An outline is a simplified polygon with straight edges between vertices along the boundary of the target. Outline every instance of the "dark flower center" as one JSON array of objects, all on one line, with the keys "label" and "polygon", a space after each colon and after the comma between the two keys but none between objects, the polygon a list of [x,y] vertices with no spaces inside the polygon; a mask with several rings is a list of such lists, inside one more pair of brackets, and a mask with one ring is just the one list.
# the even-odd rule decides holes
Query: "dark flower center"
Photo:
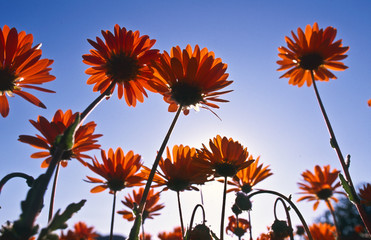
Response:
[{"label": "dark flower center", "polygon": [[190,236],[189,239],[192,240],[211,240],[213,239],[210,234],[210,230],[206,225],[202,224],[197,224],[194,229],[190,232]]},{"label": "dark flower center", "polygon": [[[72,151],[72,149],[66,151],[65,152],[64,150],[62,156],[61,161],[66,160],[71,160],[71,159],[74,155]],[[50,153],[53,157],[55,151],[55,147],[53,145],[52,148],[50,149]]]},{"label": "dark flower center", "polygon": [[176,101],[179,105],[186,106],[195,105],[201,101],[203,100],[200,87],[194,86],[193,86],[185,82],[176,82],[171,88],[171,94],[172,99]]},{"label": "dark flower center", "polygon": [[123,53],[119,53],[121,54],[115,54],[110,57],[107,61],[106,66],[107,71],[106,74],[110,77],[117,82],[122,83],[126,81],[127,82],[133,79],[138,75],[139,71],[138,61],[134,58],[126,55]]},{"label": "dark flower center", "polygon": [[13,73],[13,72],[8,69],[7,68],[3,69],[0,68],[0,92],[10,91],[14,90],[14,85],[15,87],[14,79],[15,81],[16,77]]},{"label": "dark flower center", "polygon": [[168,188],[174,191],[182,191],[189,187],[189,181],[184,179],[170,179],[167,184]]},{"label": "dark flower center", "polygon": [[119,179],[113,179],[107,182],[107,184],[108,188],[113,191],[119,191],[125,188],[125,182]]},{"label": "dark flower center", "polygon": [[286,221],[279,220],[275,220],[271,227],[274,233],[274,236],[278,238],[279,239],[288,237],[293,231],[293,229],[289,226],[287,225]]},{"label": "dark flower center", "polygon": [[242,228],[238,227],[237,226],[234,230],[234,234],[239,237],[242,237],[246,232],[247,231]]},{"label": "dark flower center", "polygon": [[234,164],[226,163],[220,163],[222,164],[217,164],[215,167],[216,173],[221,176],[226,177],[233,177],[237,172],[236,166],[232,165]]},{"label": "dark flower center", "polygon": [[317,192],[316,195],[319,199],[324,200],[325,200],[331,197],[333,193],[334,192],[330,189],[328,188],[324,188],[326,189],[323,189]]},{"label": "dark flower center", "polygon": [[241,188],[241,190],[245,193],[250,193],[248,192],[252,191],[252,186],[251,188],[250,184],[244,184]]},{"label": "dark flower center", "polygon": [[319,66],[323,64],[323,58],[320,54],[316,53],[311,53],[303,55],[299,60],[300,60],[300,67],[306,70],[314,70],[318,68]]}]

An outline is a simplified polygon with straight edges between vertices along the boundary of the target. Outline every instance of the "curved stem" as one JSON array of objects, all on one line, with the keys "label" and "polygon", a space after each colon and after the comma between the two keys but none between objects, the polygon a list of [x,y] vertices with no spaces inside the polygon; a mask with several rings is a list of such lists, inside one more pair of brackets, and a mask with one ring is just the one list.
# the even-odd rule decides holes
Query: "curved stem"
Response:
[{"label": "curved stem", "polygon": [[54,202],[56,190],[57,181],[59,173],[60,166],[60,162],[59,162],[56,167],[56,169],[53,184],[51,195],[50,203],[49,208],[49,212],[48,221],[49,223],[53,216],[53,214]]},{"label": "curved stem", "polygon": [[178,190],[177,193],[178,206],[180,221],[181,225],[182,235],[182,239],[183,239],[185,235],[184,232],[184,226],[182,213],[181,206],[180,197],[180,193]]},{"label": "curved stem", "polygon": [[324,107],[321,99],[316,85],[313,71],[311,71],[312,82],[316,96],[318,102],[323,116],[330,135],[330,139],[332,147],[334,148],[337,154],[339,159],[346,179],[349,185],[352,192],[351,194],[354,196],[355,200],[355,202],[354,202],[359,213],[361,218],[365,225],[369,234],[371,234],[371,222],[363,206],[361,205],[354,187],[349,171],[349,166],[345,161],[337,141],[335,135],[328,117]]},{"label": "curved stem", "polygon": [[109,97],[111,95],[111,91],[115,85],[117,83],[114,81],[112,81],[108,88],[99,96],[82,112],[81,117],[81,121],[79,122],[83,122],[83,121],[91,112],[105,97]]},{"label": "curved stem", "polygon": [[24,173],[19,172],[16,172],[8,174],[6,176],[1,179],[0,184],[0,193],[1,193],[3,186],[11,179],[17,177],[24,178],[29,187],[31,187],[34,181],[34,178],[31,176]]},{"label": "curved stem", "polygon": [[341,239],[341,233],[339,228],[338,227],[338,226],[335,213],[331,203],[327,198],[325,201],[333,218],[334,224],[336,229],[337,235],[337,239]]},{"label": "curved stem", "polygon": [[224,235],[224,225],[225,211],[226,201],[227,185],[227,177],[225,177],[224,182],[223,198],[222,209],[221,217],[220,234],[220,240],[223,240],[224,238],[223,233]]},{"label": "curved stem", "polygon": [[302,223],[305,230],[307,234],[308,238],[308,240],[313,240],[312,236],[310,232],[307,224],[301,213],[294,203],[292,202],[290,198],[288,198],[282,194],[274,191],[268,190],[259,190],[255,192],[254,192],[249,195],[248,194],[249,198],[254,197],[252,196],[264,193],[272,194],[280,197],[290,204],[290,205],[297,215]]},{"label": "curved stem", "polygon": [[112,240],[113,238],[113,233],[114,219],[115,213],[116,197],[116,191],[114,191],[113,196],[113,201],[112,212],[111,221],[110,232],[110,236],[109,240]]},{"label": "curved stem", "polygon": [[[291,229],[293,229],[292,226],[291,220],[287,205],[285,203],[283,199],[281,198],[277,198],[274,205],[274,212],[275,220],[278,220],[276,212],[276,209],[278,201],[280,201],[282,204],[283,205],[286,216],[287,221],[288,225]],[[291,231],[290,234],[290,240],[293,240],[293,231]]]},{"label": "curved stem", "polygon": [[201,204],[197,204],[192,213],[190,224],[189,230],[192,230],[193,223],[195,214],[198,207],[200,207],[202,209],[203,219],[203,225],[206,222],[205,217],[205,211],[202,205]]},{"label": "curved stem", "polygon": [[138,210],[141,212],[143,212],[145,204],[155,173],[164,150],[170,137],[170,136],[179,116],[180,113],[182,109],[182,106],[179,106],[178,111],[177,111],[172,123],[162,144],[154,162],[150,173],[148,177],[147,181]]}]

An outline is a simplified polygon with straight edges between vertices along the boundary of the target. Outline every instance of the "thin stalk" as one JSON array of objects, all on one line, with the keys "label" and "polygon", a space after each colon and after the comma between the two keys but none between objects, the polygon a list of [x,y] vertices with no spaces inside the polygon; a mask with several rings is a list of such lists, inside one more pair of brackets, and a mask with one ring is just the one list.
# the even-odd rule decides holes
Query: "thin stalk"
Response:
[{"label": "thin stalk", "polygon": [[356,199],[355,204],[360,216],[366,227],[369,234],[371,234],[371,222],[368,215],[367,214],[362,205],[361,205],[354,187],[349,171],[349,166],[345,161],[337,141],[331,124],[328,117],[321,99],[316,85],[313,71],[311,71],[312,82],[316,96],[318,102],[323,116],[330,135],[330,139],[332,147],[334,148],[337,154],[341,164],[346,179],[351,189],[352,193],[352,194]]},{"label": "thin stalk", "polygon": [[[236,216],[236,223],[238,229],[239,227],[239,218],[237,214]],[[241,240],[241,236],[238,236],[238,239]]]},{"label": "thin stalk", "polygon": [[153,179],[164,150],[166,146],[171,134],[179,116],[181,111],[182,111],[182,106],[179,106],[178,110],[176,113],[172,123],[165,137],[158,153],[154,162],[150,173],[148,177],[147,181],[138,210],[143,213],[144,208],[148,195]]},{"label": "thin stalk", "polygon": [[[288,225],[291,229],[293,229],[292,227],[291,218],[289,213],[289,209],[282,198],[277,198],[274,205],[274,214],[275,220],[278,220],[277,215],[277,211],[276,213],[277,207],[278,202],[281,202],[284,208],[284,210],[285,212]],[[290,233],[290,240],[292,240],[294,239],[292,230]]]},{"label": "thin stalk", "polygon": [[328,199],[325,200],[328,207],[333,218],[334,224],[336,229],[337,235],[337,239],[341,239],[341,233],[339,228],[338,227],[338,226],[335,213],[333,208],[332,205]]},{"label": "thin stalk", "polygon": [[108,88],[99,96],[82,112],[81,117],[81,122],[83,122],[83,121],[105,97],[109,97],[111,95],[111,91],[114,86],[115,86],[116,82],[114,81],[112,81]]},{"label": "thin stalk", "polygon": [[142,235],[142,240],[145,240],[145,236],[144,225],[144,221],[141,225]]},{"label": "thin stalk", "polygon": [[113,235],[114,219],[115,213],[116,197],[116,191],[114,191],[113,196],[113,201],[112,212],[111,221],[110,232],[110,236],[109,240],[112,240],[113,239]]},{"label": "thin stalk", "polygon": [[184,228],[183,217],[181,207],[180,197],[180,193],[178,190],[177,193],[178,206],[180,221],[181,225],[182,235],[182,239],[183,239],[185,235],[184,232]]},{"label": "thin stalk", "polygon": [[249,195],[248,194],[249,198],[253,197],[255,195],[265,193],[272,194],[280,197],[290,204],[290,205],[297,215],[302,223],[305,230],[307,234],[308,238],[308,240],[313,240],[312,236],[310,232],[307,224],[304,218],[299,210],[296,206],[291,200],[291,198],[288,198],[282,194],[275,191],[267,190],[259,190],[255,192],[254,192]]},{"label": "thin stalk", "polygon": [[203,219],[202,224],[205,224],[206,220],[205,219],[205,211],[203,207],[203,205],[199,204],[197,204],[194,209],[192,213],[191,218],[189,229],[191,232],[192,228],[194,219],[197,208],[201,208],[202,212]]},{"label": "thin stalk", "polygon": [[250,211],[250,209],[248,212],[249,226],[250,240],[253,240],[252,233],[251,217]]},{"label": "thin stalk", "polygon": [[223,240],[224,238],[224,226],[225,210],[226,202],[227,186],[227,175],[224,180],[224,184],[223,197],[222,210],[221,217],[220,234],[220,240]]},{"label": "thin stalk", "polygon": [[60,165],[61,165],[60,162],[58,162],[55,173],[54,178],[52,189],[50,203],[49,208],[49,212],[48,221],[49,223],[53,216],[54,201],[55,199],[56,188],[58,176],[59,175]]}]

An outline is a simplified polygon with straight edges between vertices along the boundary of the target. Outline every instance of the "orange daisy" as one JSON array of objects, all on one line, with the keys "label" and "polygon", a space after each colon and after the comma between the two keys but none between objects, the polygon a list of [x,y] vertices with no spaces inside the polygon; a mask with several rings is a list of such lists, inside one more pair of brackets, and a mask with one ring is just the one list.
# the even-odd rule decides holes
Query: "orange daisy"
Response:
[{"label": "orange daisy", "polygon": [[[315,224],[315,223],[310,226],[309,227],[310,232],[313,238],[313,239],[330,240],[335,240],[336,238],[336,227],[332,225],[325,223],[321,223]],[[308,239],[307,235],[306,238],[307,239]]]},{"label": "orange daisy", "polygon": [[147,233],[144,234],[144,239],[143,239],[143,235],[141,233],[139,237],[140,240],[151,240],[152,239],[152,235]]},{"label": "orange daisy", "polygon": [[39,107],[46,108],[44,104],[37,98],[33,95],[23,90],[23,88],[37,90],[45,92],[54,93],[53,91],[33,85],[38,85],[55,80],[55,76],[49,74],[50,69],[49,67],[53,62],[53,60],[45,59],[41,59],[42,50],[40,49],[41,44],[32,47],[33,43],[33,34],[27,34],[23,31],[19,32],[19,34],[15,28],[10,28],[5,24],[2,30],[0,27],[0,112],[3,117],[7,116],[9,112],[9,105],[6,95],[11,96],[14,94],[18,95],[26,100]]},{"label": "orange daisy", "polygon": [[[156,184],[155,183],[154,187],[165,186],[164,190],[182,191],[187,190],[197,190],[199,189],[193,186],[195,184],[203,184],[207,181],[211,173],[206,170],[199,169],[194,163],[194,160],[197,154],[196,149],[188,146],[179,145],[174,145],[172,152],[172,156],[168,146],[167,149],[167,155],[166,159],[161,158],[159,162],[159,166],[162,172],[157,170],[153,180]],[[142,174],[148,178],[151,168],[143,167]]]},{"label": "orange daisy", "polygon": [[224,177],[233,177],[239,171],[247,167],[254,162],[251,155],[249,158],[249,152],[238,141],[234,141],[232,138],[222,137],[218,135],[209,141],[210,151],[203,143],[203,148],[197,152],[199,153],[196,163],[201,169],[209,169],[215,171],[214,175],[217,177],[221,176]]},{"label": "orange daisy", "polygon": [[283,59],[276,62],[281,66],[277,71],[289,70],[279,78],[289,78],[289,84],[296,85],[300,88],[306,82],[309,87],[312,83],[312,79],[311,72],[313,72],[315,80],[325,81],[329,81],[329,79],[336,79],[336,76],[327,69],[341,71],[347,68],[341,61],[348,56],[343,54],[348,51],[349,47],[343,47],[341,39],[334,42],[337,32],[336,28],[328,27],[324,30],[319,28],[317,23],[314,23],[313,28],[309,25],[306,26],[305,32],[299,27],[297,31],[297,35],[292,31],[292,36],[294,40],[288,37],[285,37],[288,48],[282,46],[278,48],[279,52],[278,56]]},{"label": "orange daisy", "polygon": [[300,189],[304,191],[299,194],[305,194],[304,196],[299,198],[297,202],[305,200],[310,201],[315,201],[313,208],[315,211],[319,204],[320,200],[324,200],[327,201],[331,199],[338,203],[338,199],[333,196],[334,193],[345,194],[340,191],[336,191],[337,188],[341,186],[340,182],[335,182],[338,178],[339,170],[334,169],[330,172],[330,166],[328,165],[321,168],[320,166],[316,165],[314,169],[314,173],[307,170],[301,174],[303,178],[303,182],[298,184]]},{"label": "orange daisy", "polygon": [[245,219],[241,218],[238,219],[238,225],[237,223],[237,219],[233,216],[228,217],[229,221],[227,228],[226,226],[226,231],[228,234],[228,230],[229,231],[238,237],[241,237],[246,233],[250,226],[249,221]]},{"label": "orange daisy", "polygon": [[173,47],[169,55],[165,50],[160,59],[153,64],[155,78],[156,82],[150,82],[156,90],[164,96],[164,100],[170,104],[168,110],[175,113],[180,105],[185,115],[189,114],[189,108],[194,107],[197,109],[199,107],[205,108],[210,110],[209,107],[216,108],[220,107],[213,102],[228,102],[227,100],[221,99],[218,96],[233,91],[219,91],[234,82],[226,80],[229,76],[226,72],[227,64],[223,63],[220,58],[215,58],[214,53],[205,48],[201,50],[197,44],[192,52],[192,46],[188,45],[185,49],[181,50],[179,46]]},{"label": "orange daisy", "polygon": [[[47,150],[31,154],[31,158],[45,158],[41,165],[42,169],[48,167],[54,151],[55,150],[53,145],[57,136],[63,133],[74,121],[78,113],[72,114],[72,110],[67,110],[64,114],[62,110],[58,110],[50,122],[45,118],[39,115],[37,121],[30,120],[31,124],[38,130],[40,131],[41,135],[36,134],[36,137],[27,135],[20,135],[18,140],[22,142],[27,143],[36,148]],[[63,167],[67,167],[67,160],[74,158],[78,160],[85,165],[86,164],[83,158],[87,158],[91,159],[91,157],[82,153],[87,151],[100,148],[100,145],[96,143],[98,137],[102,136],[102,134],[94,134],[96,124],[92,121],[79,127],[75,134],[74,144],[72,149],[63,153],[61,164]]]},{"label": "orange daisy", "polygon": [[359,195],[362,200],[361,199],[361,203],[367,205],[367,206],[371,206],[371,184],[369,183],[366,184],[362,187],[364,188],[359,189]]},{"label": "orange daisy", "polygon": [[[148,194],[144,209],[142,214],[143,222],[147,219],[153,219],[154,216],[160,215],[158,211],[164,208],[164,204],[157,204],[160,199],[160,193],[154,193],[154,189],[151,189]],[[134,209],[134,205],[137,204],[138,207],[143,196],[144,188],[140,188],[138,192],[137,193],[134,189],[132,197],[131,195],[126,196],[124,201],[121,202],[126,206],[131,209]],[[123,215],[123,218],[129,220],[127,221],[132,221],[136,219],[132,211],[122,210],[123,211],[118,211],[118,213]]]},{"label": "orange daisy", "polygon": [[[233,175],[232,181],[228,181],[228,184],[235,186],[235,187],[228,190],[227,191],[227,192],[231,192],[233,191],[237,192],[242,190],[243,192],[248,193],[249,193],[256,184],[262,181],[273,174],[269,168],[269,165],[263,167],[263,164],[259,164],[260,155],[252,164],[245,168],[237,172],[237,173],[234,177]],[[223,178],[219,181],[224,182]]]},{"label": "orange daisy", "polygon": [[138,173],[142,167],[141,156],[130,151],[125,155],[122,149],[119,146],[114,153],[112,148],[109,149],[107,155],[105,151],[101,149],[101,155],[103,163],[99,163],[96,157],[92,160],[93,164],[86,163],[90,170],[103,177],[106,181],[88,176],[86,177],[90,180],[86,182],[96,183],[101,184],[91,189],[91,193],[97,193],[109,189],[111,193],[122,190],[127,187],[139,186],[142,185],[142,181],[144,180]]},{"label": "orange daisy", "polygon": [[158,234],[158,238],[161,240],[181,240],[183,239],[182,234],[181,227],[177,227],[175,228],[174,228],[173,232],[162,232]]},{"label": "orange daisy", "polygon": [[79,222],[74,225],[74,230],[68,230],[68,233],[67,231],[66,235],[62,232],[60,237],[59,240],[80,240],[82,239],[87,240],[95,240],[100,236],[94,231],[94,227],[87,227],[87,225],[83,222]]},{"label": "orange daisy", "polygon": [[370,106],[371,108],[371,99],[369,99],[368,102],[368,106]]},{"label": "orange daisy", "polygon": [[[139,31],[132,32],[116,24],[114,28],[114,34],[107,30],[102,32],[105,41],[96,36],[96,43],[88,38],[88,41],[95,49],[90,50],[90,54],[83,55],[83,62],[93,67],[86,70],[87,75],[91,75],[87,81],[88,84],[94,84],[93,91],[97,91],[104,92],[113,82],[118,88],[118,97],[120,100],[124,94],[126,102],[129,106],[136,107],[136,101],[143,102],[145,98],[142,96],[148,97],[144,88],[151,91],[155,91],[148,83],[153,76],[153,72],[149,67],[150,63],[160,57],[159,50],[150,48],[155,44],[156,40],[151,39],[146,35],[140,36]],[[113,86],[111,93],[115,90]]]}]

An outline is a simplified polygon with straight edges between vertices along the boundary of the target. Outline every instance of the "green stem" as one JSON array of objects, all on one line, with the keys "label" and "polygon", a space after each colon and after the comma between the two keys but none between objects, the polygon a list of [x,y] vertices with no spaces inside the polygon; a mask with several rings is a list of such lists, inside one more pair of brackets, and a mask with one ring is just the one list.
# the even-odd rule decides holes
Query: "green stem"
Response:
[{"label": "green stem", "polygon": [[223,240],[224,238],[224,226],[225,210],[226,203],[227,187],[227,175],[224,180],[224,186],[223,197],[222,210],[221,217],[220,234],[220,240]]},{"label": "green stem", "polygon": [[178,111],[177,111],[172,123],[162,144],[154,162],[150,173],[148,177],[147,181],[138,210],[142,213],[143,213],[144,208],[148,195],[153,179],[164,150],[170,137],[170,136],[179,116],[179,115],[182,110],[182,106],[179,106]]},{"label": "green stem", "polygon": [[50,202],[49,209],[48,223],[52,219],[53,215],[54,202],[55,198],[56,189],[57,181],[59,173],[60,167],[60,161],[57,165],[54,178],[52,190]]},{"label": "green stem", "polygon": [[354,202],[361,218],[365,225],[369,234],[371,234],[371,222],[365,210],[362,205],[361,205],[354,187],[349,171],[349,167],[346,163],[343,156],[337,141],[335,135],[328,117],[324,107],[321,99],[316,85],[313,71],[311,71],[312,82],[316,96],[318,102],[323,116],[330,135],[330,139],[332,147],[334,148],[337,154],[341,164],[346,179],[349,184],[350,188],[351,188],[352,194],[356,200]]},{"label": "green stem", "polygon": [[180,193],[178,190],[177,193],[178,207],[180,220],[181,226],[182,234],[182,238],[183,240],[185,235],[184,232],[184,226],[182,212],[180,198]]},{"label": "green stem", "polygon": [[325,201],[328,207],[333,218],[334,224],[336,229],[337,235],[337,239],[341,239],[341,233],[338,227],[338,226],[335,213],[333,208],[332,205],[328,199],[325,200]]},{"label": "green stem", "polygon": [[114,81],[112,81],[108,88],[99,96],[82,112],[81,117],[81,121],[79,122],[83,122],[83,121],[94,109],[105,97],[109,97],[111,95],[111,91],[115,85],[117,83]]},{"label": "green stem", "polygon": [[113,235],[114,219],[115,213],[116,197],[116,191],[114,191],[113,196],[113,201],[112,212],[111,221],[110,232],[110,236],[109,240],[112,240],[113,239]]},{"label": "green stem", "polygon": [[254,192],[249,195],[248,194],[249,198],[254,197],[252,196],[264,193],[272,194],[280,197],[290,204],[290,205],[297,215],[302,223],[305,230],[307,234],[308,238],[308,240],[313,240],[307,224],[304,218],[299,210],[296,206],[291,200],[291,198],[288,198],[282,194],[275,191],[267,190],[259,190],[255,192]]}]

